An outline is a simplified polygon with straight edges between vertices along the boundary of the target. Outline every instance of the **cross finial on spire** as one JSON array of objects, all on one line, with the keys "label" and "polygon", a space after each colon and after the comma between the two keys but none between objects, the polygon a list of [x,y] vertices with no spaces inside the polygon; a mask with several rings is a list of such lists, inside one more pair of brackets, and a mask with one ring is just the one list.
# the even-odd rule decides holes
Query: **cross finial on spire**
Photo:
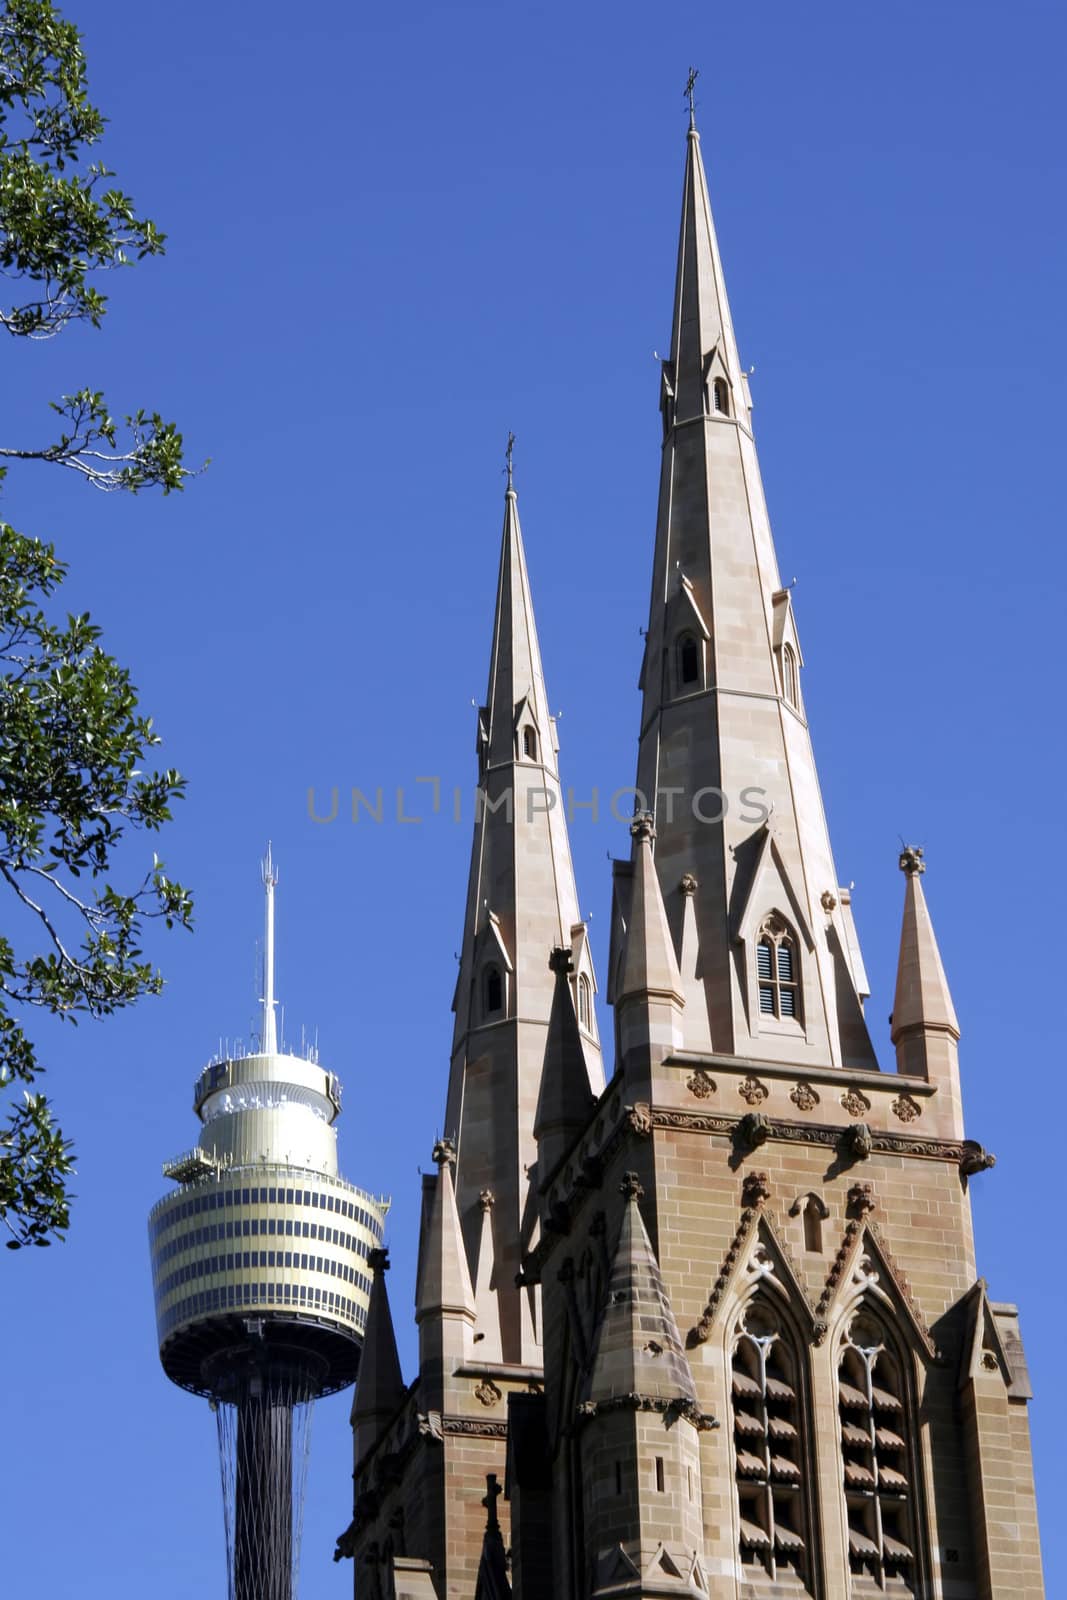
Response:
[{"label": "cross finial on spire", "polygon": [[515,436],[513,432],[509,431],[506,452],[507,488],[509,492],[513,490],[513,453],[515,441]]},{"label": "cross finial on spire", "polygon": [[922,847],[918,847],[903,845],[899,858],[899,867],[906,875],[911,876],[924,873],[926,869],[923,858],[924,852]]},{"label": "cross finial on spire", "polygon": [[688,102],[690,122],[690,128],[695,130],[695,84],[699,74],[699,69],[691,67],[689,71],[685,92]]}]

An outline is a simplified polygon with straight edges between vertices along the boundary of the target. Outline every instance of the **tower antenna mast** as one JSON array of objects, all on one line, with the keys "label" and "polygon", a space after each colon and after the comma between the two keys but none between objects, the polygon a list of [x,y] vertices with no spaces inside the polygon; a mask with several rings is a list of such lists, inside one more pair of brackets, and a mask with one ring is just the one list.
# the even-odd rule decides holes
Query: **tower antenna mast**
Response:
[{"label": "tower antenna mast", "polygon": [[265,893],[265,936],[264,955],[263,1010],[261,1034],[261,1050],[263,1054],[272,1055],[277,1053],[278,1047],[275,1009],[274,906],[274,891],[280,878],[273,862],[271,844],[269,840],[266,855],[261,864],[261,872]]}]

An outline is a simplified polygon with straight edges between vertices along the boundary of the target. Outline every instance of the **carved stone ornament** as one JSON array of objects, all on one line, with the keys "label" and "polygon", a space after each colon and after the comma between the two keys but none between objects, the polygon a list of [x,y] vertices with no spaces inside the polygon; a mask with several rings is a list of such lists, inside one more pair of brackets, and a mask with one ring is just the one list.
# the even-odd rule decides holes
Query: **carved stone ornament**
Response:
[{"label": "carved stone ornament", "polygon": [[751,1106],[759,1105],[769,1096],[769,1089],[757,1078],[750,1074],[739,1084],[738,1091],[741,1097]]},{"label": "carved stone ornament", "polygon": [[502,1399],[502,1391],[490,1378],[483,1378],[474,1388],[473,1392],[476,1399],[487,1408],[496,1405]]},{"label": "carved stone ornament", "polygon": [[861,1122],[846,1128],[842,1137],[842,1144],[844,1149],[853,1160],[865,1160],[869,1158],[873,1150],[873,1139],[870,1129],[866,1124]]},{"label": "carved stone ornament", "polygon": [[968,1177],[992,1168],[996,1163],[996,1157],[977,1142],[965,1139],[959,1165],[961,1175]]},{"label": "carved stone ornament", "polygon": [[640,812],[635,815],[630,826],[630,833],[635,840],[642,841],[646,840],[653,841],[656,837],[656,831],[652,812]]},{"label": "carved stone ornament", "polygon": [[681,878],[679,882],[679,889],[683,896],[689,897],[695,894],[699,886],[696,877],[691,873],[686,872]]},{"label": "carved stone ornament", "polygon": [[381,1247],[370,1250],[367,1255],[367,1265],[375,1274],[387,1271],[390,1265],[388,1248]]},{"label": "carved stone ornament", "polygon": [[770,1122],[762,1113],[749,1112],[741,1117],[737,1125],[737,1136],[741,1143],[750,1148],[755,1148],[766,1142],[770,1133]]},{"label": "carved stone ornament", "polygon": [[701,1068],[696,1071],[687,1079],[686,1086],[690,1093],[699,1099],[705,1099],[715,1092],[716,1088],[715,1081]]},{"label": "carved stone ornament", "polygon": [[619,1185],[619,1192],[626,1198],[638,1201],[644,1197],[644,1190],[640,1182],[638,1173],[631,1171],[626,1171]]},{"label": "carved stone ornament", "polygon": [[829,890],[825,890],[820,897],[820,903],[823,909],[827,914],[831,914],[836,908],[837,904],[837,897]]},{"label": "carved stone ornament", "polygon": [[650,1106],[646,1103],[639,1102],[631,1106],[626,1107],[625,1116],[626,1123],[631,1132],[643,1137],[650,1135],[653,1127]]},{"label": "carved stone ornament", "polygon": [[868,1215],[875,1209],[876,1203],[872,1183],[866,1182],[854,1185],[848,1190],[847,1199],[848,1210],[850,1215],[857,1218],[862,1218]]},{"label": "carved stone ornament", "polygon": [[899,1120],[906,1123],[910,1122],[921,1116],[921,1106],[908,1094],[902,1092],[892,1103],[892,1110]]},{"label": "carved stone ornament", "polygon": [[446,1165],[454,1168],[456,1160],[456,1146],[450,1138],[441,1138],[435,1144],[432,1151],[432,1161],[440,1168]]},{"label": "carved stone ornament", "polygon": [[999,1363],[995,1355],[991,1351],[987,1351],[983,1354],[981,1363],[983,1368],[988,1371],[994,1372],[999,1370]]},{"label": "carved stone ornament", "polygon": [[769,1198],[770,1192],[769,1178],[767,1172],[753,1171],[745,1175],[742,1186],[742,1204],[746,1207],[759,1207]]},{"label": "carved stone ornament", "polygon": [[811,1085],[801,1081],[795,1085],[790,1094],[790,1101],[803,1111],[811,1111],[819,1102],[820,1096]]},{"label": "carved stone ornament", "polygon": [[550,953],[549,966],[552,972],[558,974],[570,974],[574,970],[572,950],[565,947],[554,947]]},{"label": "carved stone ornament", "polygon": [[841,1095],[840,1103],[850,1116],[857,1118],[863,1117],[871,1108],[871,1103],[858,1089],[852,1089]]}]

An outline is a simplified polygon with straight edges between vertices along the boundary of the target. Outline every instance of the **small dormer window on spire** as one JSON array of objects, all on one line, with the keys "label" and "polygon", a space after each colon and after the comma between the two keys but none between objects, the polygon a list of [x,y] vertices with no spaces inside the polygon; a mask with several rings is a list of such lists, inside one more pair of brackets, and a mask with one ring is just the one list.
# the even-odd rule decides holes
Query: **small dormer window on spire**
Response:
[{"label": "small dormer window on spire", "polygon": [[713,406],[715,412],[724,415],[729,415],[730,410],[729,403],[729,391],[725,378],[719,377],[714,380],[712,388]]},{"label": "small dormer window on spire", "polygon": [[788,642],[782,647],[782,665],[783,687],[786,700],[795,708],[799,705],[798,673],[796,653]]},{"label": "small dormer window on spire", "polygon": [[763,925],[756,947],[756,957],[759,1010],[761,1015],[790,1019],[800,1018],[799,974],[796,942],[791,932],[778,917],[770,917]]},{"label": "small dormer window on spire", "polygon": [[698,684],[700,680],[700,650],[697,640],[693,634],[686,632],[676,642],[678,679],[681,688]]},{"label": "small dormer window on spire", "polygon": [[532,726],[526,725],[522,731],[522,747],[524,757],[531,761],[537,761],[538,757],[536,732]]},{"label": "small dormer window on spire", "polygon": [[500,968],[495,964],[491,964],[485,968],[483,975],[483,1006],[485,1017],[488,1019],[500,1014],[504,1008],[504,989],[503,978]]},{"label": "small dormer window on spire", "polygon": [[578,1020],[581,1028],[587,1032],[591,1030],[592,1018],[592,1000],[591,985],[587,975],[581,974],[578,980],[577,990],[578,998]]}]

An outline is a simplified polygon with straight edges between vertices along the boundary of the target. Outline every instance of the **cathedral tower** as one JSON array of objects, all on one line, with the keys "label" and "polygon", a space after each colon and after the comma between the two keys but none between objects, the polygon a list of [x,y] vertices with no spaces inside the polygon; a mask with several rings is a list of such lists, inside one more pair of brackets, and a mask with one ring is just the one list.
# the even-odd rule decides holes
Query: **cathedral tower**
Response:
[{"label": "cathedral tower", "polygon": [[[425,1191],[418,1296],[420,1373],[401,1395],[389,1353],[363,1369],[388,1371],[394,1414],[359,1382],[355,1519],[338,1552],[357,1558],[357,1594],[605,1600],[859,1600],[884,1594],[926,1600],[1038,1600],[1043,1593],[1027,1425],[1029,1387],[1015,1307],[993,1302],[976,1270],[968,1187],[994,1159],[964,1132],[958,1022],[922,888],[923,852],[905,848],[903,930],[890,1036],[897,1070],[881,1071],[864,1011],[868,988],[850,904],[834,868],[801,687],[802,657],[790,591],[781,585],[760,480],[747,375],[739,362],[696,126],[690,116],[671,346],[661,371],[662,461],[629,859],[615,862],[608,992],[616,1023],[614,1073],[603,1087],[591,1010],[592,972],[573,885],[561,806],[537,803],[559,780],[510,479],[489,691],[478,727],[482,804],[475,831],[446,1126]],[[389,1315],[378,1272],[370,1325]]]}]

